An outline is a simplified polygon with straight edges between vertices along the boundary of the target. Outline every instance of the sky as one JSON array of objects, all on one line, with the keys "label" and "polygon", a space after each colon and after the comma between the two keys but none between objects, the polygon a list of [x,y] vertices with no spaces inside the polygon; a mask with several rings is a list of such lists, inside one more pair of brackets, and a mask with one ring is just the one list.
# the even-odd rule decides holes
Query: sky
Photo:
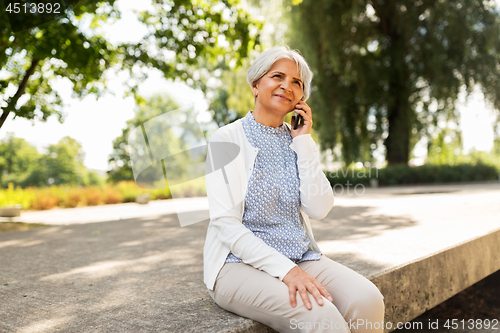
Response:
[{"label": "sky", "polygon": [[[85,153],[84,163],[87,168],[104,171],[108,170],[108,158],[112,150],[112,143],[115,138],[121,135],[122,129],[126,127],[126,121],[133,118],[135,105],[133,98],[124,96],[121,89],[121,78],[118,76],[109,82],[116,95],[107,95],[97,100],[92,94],[81,100],[71,98],[68,83],[64,81],[57,82],[56,87],[68,106],[65,111],[66,115],[65,121],[61,124],[56,117],[49,118],[47,122],[34,121],[21,118],[14,119],[11,113],[0,130],[0,140],[4,139],[10,131],[15,137],[23,138],[42,152],[48,145],[57,143],[62,137],[69,136],[77,140],[82,146]],[[492,148],[494,135],[493,131],[494,111],[485,104],[484,98],[480,91],[476,91],[466,102],[462,95],[457,106],[461,113],[460,122],[465,154],[473,148],[477,150],[488,151]],[[151,72],[147,80],[140,84],[139,92],[146,97],[156,93],[169,93],[178,102],[181,107],[194,104],[199,113],[201,119],[205,121],[209,119],[208,104],[201,91],[196,91],[190,88],[185,84],[165,80],[158,72]],[[132,9],[145,10],[150,6],[150,1],[124,0],[119,0],[118,4],[121,8],[123,13],[122,18],[111,26],[103,27],[103,32],[107,38],[113,42],[136,41],[140,40],[147,31],[136,19]],[[421,142],[416,148],[414,153],[417,158],[424,159],[426,154],[425,143]]]}]

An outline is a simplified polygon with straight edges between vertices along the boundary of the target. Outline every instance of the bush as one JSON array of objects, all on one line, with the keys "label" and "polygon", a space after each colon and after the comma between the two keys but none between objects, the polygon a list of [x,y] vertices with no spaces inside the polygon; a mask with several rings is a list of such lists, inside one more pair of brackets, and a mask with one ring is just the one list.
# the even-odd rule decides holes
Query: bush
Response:
[{"label": "bush", "polygon": [[369,185],[371,179],[378,179],[379,186],[398,185],[410,185],[440,183],[461,182],[484,181],[498,180],[498,174],[499,172],[495,166],[478,162],[474,164],[465,163],[454,165],[438,165],[428,164],[416,167],[403,166],[390,166],[379,169],[372,168],[339,170],[325,173],[332,186],[336,184],[351,184],[355,186],[357,184]]},{"label": "bush", "polygon": [[59,202],[59,198],[49,191],[40,191],[40,192],[36,194],[36,198],[32,201],[31,206],[32,209],[37,210],[48,210],[53,208],[57,206]]},{"label": "bush", "polygon": [[[141,188],[133,181],[122,181],[117,184],[108,184],[104,186],[93,185],[84,187],[73,187],[69,185],[53,185],[49,187],[30,187],[23,189],[20,187],[15,188],[14,184],[10,183],[7,189],[0,189],[0,206],[4,206],[21,204],[23,209],[46,210],[58,207],[70,208],[87,205],[92,206],[104,204],[114,204],[126,202],[135,202],[137,196],[143,194],[147,193],[151,196],[151,200],[166,199],[171,199],[172,197],[169,189],[145,189]],[[204,183],[202,177],[188,184],[183,184],[181,192],[183,197],[194,196],[201,196],[206,195]],[[163,184],[156,184],[159,186]]]},{"label": "bush", "polygon": [[63,207],[72,208],[76,207],[80,204],[84,204],[85,203],[84,196],[81,190],[82,189],[75,188],[71,189],[70,188],[68,195],[66,196],[66,200]]},{"label": "bush", "polygon": [[147,193],[149,191],[148,190],[141,188],[133,181],[121,181],[117,183],[116,187],[120,194],[121,194],[122,200],[124,202],[135,202],[136,197],[141,194]]},{"label": "bush", "polygon": [[29,189],[23,189],[20,187],[14,188],[14,183],[9,183],[8,188],[0,191],[0,206],[10,206],[18,204],[21,204],[23,208],[21,209],[31,209],[31,203],[36,197],[35,193]]},{"label": "bush", "polygon": [[93,206],[100,205],[103,201],[103,194],[101,189],[97,186],[89,186],[85,188],[84,192],[86,204],[88,206]]},{"label": "bush", "polygon": [[119,191],[112,187],[107,187],[109,188],[106,188],[104,196],[104,204],[117,204],[122,202],[122,199],[121,195]]}]

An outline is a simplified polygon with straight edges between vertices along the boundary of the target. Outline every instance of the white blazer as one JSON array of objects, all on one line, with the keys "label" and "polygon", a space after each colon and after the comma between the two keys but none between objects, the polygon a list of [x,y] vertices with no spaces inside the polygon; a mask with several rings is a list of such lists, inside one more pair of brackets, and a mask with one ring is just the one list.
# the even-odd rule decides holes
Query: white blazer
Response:
[{"label": "white blazer", "polygon": [[[224,264],[226,258],[230,251],[244,262],[281,280],[296,264],[288,258],[267,244],[242,224],[242,220],[244,212],[244,201],[249,181],[259,149],[251,146],[247,139],[243,129],[241,119],[218,129],[210,136],[206,165],[205,183],[209,205],[210,222],[204,247],[204,281],[208,289],[213,290],[217,276]],[[310,134],[296,136],[290,146],[297,154],[297,160],[300,183],[300,194],[301,204],[300,211],[305,230],[311,241],[310,249],[322,253],[314,239],[309,218],[320,219],[324,218],[333,207],[334,197],[332,188],[321,168],[320,163],[316,153],[318,149]],[[284,123],[290,128],[290,124]]]}]

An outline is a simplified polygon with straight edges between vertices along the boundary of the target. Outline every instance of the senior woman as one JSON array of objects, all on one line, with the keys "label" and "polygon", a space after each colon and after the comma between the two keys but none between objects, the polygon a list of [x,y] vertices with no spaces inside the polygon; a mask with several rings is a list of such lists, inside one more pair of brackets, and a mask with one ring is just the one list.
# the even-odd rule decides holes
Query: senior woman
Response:
[{"label": "senior woman", "polygon": [[[312,123],[312,110],[305,102],[309,96],[312,73],[303,57],[287,47],[275,47],[262,52],[247,71],[247,79],[255,97],[255,109],[242,118],[217,130],[210,138],[206,172],[206,186],[209,203],[210,219],[204,251],[204,279],[211,296],[218,305],[231,312],[260,322],[280,332],[383,332],[384,303],[383,297],[375,285],[361,275],[323,255],[314,239],[309,218],[323,219],[333,207],[333,191],[321,168],[316,154],[317,148],[310,134]],[[295,130],[296,117],[292,116],[291,126],[283,120],[293,110],[303,118]]]}]

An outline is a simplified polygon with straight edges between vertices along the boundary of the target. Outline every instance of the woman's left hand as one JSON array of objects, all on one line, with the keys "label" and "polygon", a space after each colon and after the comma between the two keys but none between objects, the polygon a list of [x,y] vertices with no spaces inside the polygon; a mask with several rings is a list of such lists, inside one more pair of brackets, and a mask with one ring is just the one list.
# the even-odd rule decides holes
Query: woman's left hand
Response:
[{"label": "woman's left hand", "polygon": [[311,109],[304,101],[300,100],[293,111],[302,116],[303,120],[304,121],[300,122],[296,130],[293,130],[296,119],[295,115],[292,116],[291,127],[291,135],[293,139],[297,136],[305,134],[310,134],[312,125],[313,123],[312,118],[312,114]]}]

